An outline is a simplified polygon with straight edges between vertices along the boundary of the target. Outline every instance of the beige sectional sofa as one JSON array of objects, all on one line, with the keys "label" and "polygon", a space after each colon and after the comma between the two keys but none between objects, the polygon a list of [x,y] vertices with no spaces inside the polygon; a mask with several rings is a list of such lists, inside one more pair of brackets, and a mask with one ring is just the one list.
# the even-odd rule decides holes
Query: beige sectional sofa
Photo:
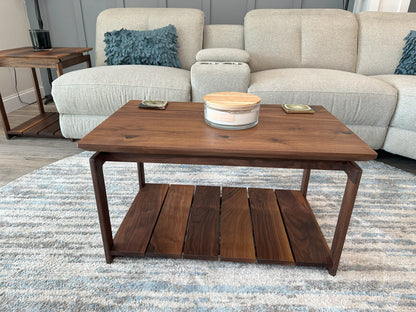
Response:
[{"label": "beige sectional sofa", "polygon": [[355,14],[344,10],[326,9],[279,10],[273,9],[254,10],[247,13],[243,25],[203,25],[203,12],[192,9],[110,9],[101,13],[97,21],[96,65],[103,65],[105,59],[103,37],[104,32],[122,28],[141,30],[158,28],[171,23],[177,28],[179,44],[179,56],[183,69],[141,65],[101,66],[67,73],[54,81],[52,92],[59,112],[62,131],[65,137],[81,138],[108,116],[130,99],[164,99],[174,101],[202,101],[205,94],[218,91],[236,91],[249,92],[260,96],[264,104],[298,103],[324,106],[372,147],[416,159],[416,76],[398,75],[392,74],[400,61],[405,36],[412,30],[416,30],[416,16],[411,13],[390,13],[370,12]]}]

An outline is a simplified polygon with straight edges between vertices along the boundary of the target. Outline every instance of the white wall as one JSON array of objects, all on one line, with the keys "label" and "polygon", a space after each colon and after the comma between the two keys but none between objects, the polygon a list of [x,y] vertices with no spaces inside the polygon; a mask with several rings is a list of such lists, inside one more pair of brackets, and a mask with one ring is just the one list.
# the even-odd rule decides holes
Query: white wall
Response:
[{"label": "white wall", "polygon": [[410,4],[410,0],[355,0],[354,8],[353,12],[368,11],[374,11],[395,12],[407,12]]},{"label": "white wall", "polygon": [[[31,42],[28,30],[30,28],[25,4],[24,0],[0,0],[0,50],[31,46]],[[15,90],[14,81],[14,73],[12,68],[8,68],[0,67],[0,92],[6,107],[6,111],[10,111],[21,107]],[[32,80],[30,69],[26,68],[16,68],[19,94],[24,102],[32,102],[36,100]]]}]

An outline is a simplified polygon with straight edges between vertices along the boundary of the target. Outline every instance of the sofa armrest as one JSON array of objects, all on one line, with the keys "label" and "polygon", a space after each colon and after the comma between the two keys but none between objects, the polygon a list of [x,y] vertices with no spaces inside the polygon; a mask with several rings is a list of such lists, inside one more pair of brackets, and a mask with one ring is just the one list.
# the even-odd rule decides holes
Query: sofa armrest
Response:
[{"label": "sofa armrest", "polygon": [[199,62],[239,62],[248,63],[250,54],[247,51],[239,49],[231,48],[212,48],[208,49],[204,49],[199,51],[196,56],[196,61]]},{"label": "sofa armrest", "polygon": [[250,68],[245,62],[227,62],[205,61],[195,63],[191,68],[191,69],[192,102],[203,102],[203,99],[206,94],[217,92],[223,92],[227,91],[232,92],[247,92],[250,79]]}]

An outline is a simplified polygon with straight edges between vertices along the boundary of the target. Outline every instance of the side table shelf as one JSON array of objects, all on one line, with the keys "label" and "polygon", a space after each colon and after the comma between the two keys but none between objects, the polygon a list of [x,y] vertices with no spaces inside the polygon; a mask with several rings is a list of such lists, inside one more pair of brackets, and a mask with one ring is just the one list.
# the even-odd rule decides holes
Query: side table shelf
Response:
[{"label": "side table shelf", "polygon": [[86,63],[87,67],[91,67],[90,55],[84,53],[92,50],[92,48],[81,48],[61,47],[53,48],[50,50],[35,52],[32,47],[20,48],[0,51],[0,67],[22,67],[31,69],[32,78],[38,105],[39,115],[29,120],[18,126],[11,129],[5,108],[0,93],[0,111],[4,130],[6,138],[9,139],[14,136],[46,137],[55,138],[63,138],[62,134],[59,128],[59,114],[55,112],[45,112],[39,86],[35,68],[55,68],[57,72],[58,77],[63,74],[63,69],[75,65],[82,63]]},{"label": "side table shelf", "polygon": [[62,134],[60,130],[59,121],[59,114],[55,112],[46,112],[35,117],[8,131],[9,136],[25,136],[36,137],[59,138],[63,138]]}]

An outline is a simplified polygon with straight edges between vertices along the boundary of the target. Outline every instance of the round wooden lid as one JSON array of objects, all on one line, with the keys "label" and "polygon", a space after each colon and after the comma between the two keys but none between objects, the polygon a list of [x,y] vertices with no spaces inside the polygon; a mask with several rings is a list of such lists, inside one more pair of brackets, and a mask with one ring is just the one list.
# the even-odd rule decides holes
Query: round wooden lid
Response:
[{"label": "round wooden lid", "polygon": [[222,110],[233,110],[248,109],[252,107],[257,105],[261,100],[261,98],[255,95],[247,93],[237,92],[218,92],[214,93],[208,94],[204,96],[204,101],[212,107]]}]

